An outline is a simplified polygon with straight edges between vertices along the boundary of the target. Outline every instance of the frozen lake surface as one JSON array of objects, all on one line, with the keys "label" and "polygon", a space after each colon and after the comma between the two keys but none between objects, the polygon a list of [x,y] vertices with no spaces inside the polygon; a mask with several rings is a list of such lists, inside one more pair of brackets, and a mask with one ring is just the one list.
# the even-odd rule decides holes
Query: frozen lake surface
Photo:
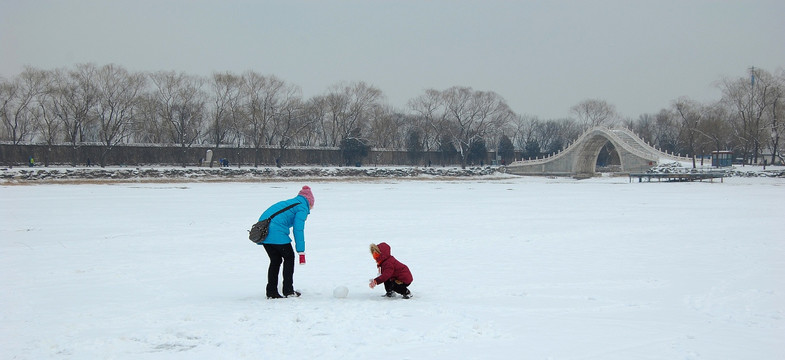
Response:
[{"label": "frozen lake surface", "polygon": [[[785,180],[765,178],[726,178],[723,183],[630,183],[626,177],[582,180],[534,178],[448,181],[422,180],[390,180],[351,182],[206,183],[0,186],[0,359],[289,359],[454,359],[469,358],[570,359],[785,359],[785,236],[783,231]],[[247,241],[247,229],[270,203],[295,196],[304,183],[312,187],[316,202],[306,225],[307,265],[295,268],[295,287],[304,294],[298,299],[268,300],[263,297],[268,259],[262,248]],[[383,290],[366,287],[376,270],[367,245],[384,241],[391,245],[393,255],[409,266],[414,276],[411,300],[381,298]],[[333,298],[333,290],[340,285],[349,288],[348,298]]]}]

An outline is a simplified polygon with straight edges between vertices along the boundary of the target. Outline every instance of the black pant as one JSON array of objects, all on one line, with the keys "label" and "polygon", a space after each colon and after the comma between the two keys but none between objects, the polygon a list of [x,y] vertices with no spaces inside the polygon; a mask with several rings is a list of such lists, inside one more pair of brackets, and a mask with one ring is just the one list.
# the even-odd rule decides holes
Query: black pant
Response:
[{"label": "black pant", "polygon": [[278,295],[278,276],[280,267],[283,262],[283,295],[290,295],[294,293],[293,280],[295,254],[290,244],[276,245],[278,244],[263,244],[270,260],[270,264],[268,270],[268,280],[266,290],[267,296],[271,296]]},{"label": "black pant", "polygon": [[393,280],[392,279],[385,281],[384,284],[385,289],[388,293],[393,291],[402,295],[405,295],[408,291],[408,286],[411,284],[405,284],[399,281]]}]

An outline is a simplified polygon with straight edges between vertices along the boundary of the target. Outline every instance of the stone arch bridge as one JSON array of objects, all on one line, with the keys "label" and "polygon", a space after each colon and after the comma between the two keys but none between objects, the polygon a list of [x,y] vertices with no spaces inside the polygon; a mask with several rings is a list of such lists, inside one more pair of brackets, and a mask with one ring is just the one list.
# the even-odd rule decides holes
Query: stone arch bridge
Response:
[{"label": "stone arch bridge", "polygon": [[619,157],[622,173],[644,172],[664,161],[692,161],[688,158],[681,157],[663,152],[649,145],[631,131],[626,129],[614,129],[597,127],[588,130],[565,149],[557,153],[543,158],[513,162],[507,167],[507,172],[516,175],[542,175],[571,176],[581,178],[590,177],[595,174],[597,160],[601,150],[609,141],[613,146]]}]

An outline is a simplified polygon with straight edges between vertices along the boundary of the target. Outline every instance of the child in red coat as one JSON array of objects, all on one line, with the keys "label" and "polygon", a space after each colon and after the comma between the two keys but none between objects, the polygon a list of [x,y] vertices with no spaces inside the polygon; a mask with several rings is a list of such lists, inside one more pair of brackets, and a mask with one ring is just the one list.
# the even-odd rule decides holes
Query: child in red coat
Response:
[{"label": "child in red coat", "polygon": [[370,252],[376,261],[380,276],[370,280],[369,286],[372,290],[376,285],[383,283],[386,291],[385,297],[393,297],[393,292],[401,294],[405,300],[413,296],[408,288],[414,279],[408,267],[391,255],[390,246],[383,242],[377,245],[372,243],[370,246]]}]

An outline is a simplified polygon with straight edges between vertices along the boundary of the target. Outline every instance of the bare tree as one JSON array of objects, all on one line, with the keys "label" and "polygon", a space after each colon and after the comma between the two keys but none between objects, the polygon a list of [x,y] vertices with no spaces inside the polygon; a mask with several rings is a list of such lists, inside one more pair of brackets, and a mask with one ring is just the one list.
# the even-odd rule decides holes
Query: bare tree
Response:
[{"label": "bare tree", "polygon": [[326,104],[324,96],[316,96],[307,100],[303,105],[303,111],[302,115],[305,123],[310,124],[310,131],[303,131],[298,134],[299,144],[303,146],[326,146],[328,143],[326,132],[324,128],[324,122],[326,118]]},{"label": "bare tree", "polygon": [[541,120],[533,116],[516,116],[498,94],[461,87],[439,90],[430,89],[409,101],[409,112],[399,113],[385,104],[382,91],[363,82],[339,83],[327,89],[324,94],[304,100],[296,87],[274,76],[263,76],[251,71],[238,76],[229,72],[215,73],[209,79],[209,99],[203,88],[204,79],[184,74],[160,72],[149,76],[158,89],[146,88],[145,79],[115,65],[99,67],[92,64],[79,64],[75,68],[46,71],[28,68],[10,80],[0,79],[0,139],[16,144],[30,141],[54,144],[64,141],[73,145],[72,164],[82,161],[79,147],[86,142],[99,141],[103,144],[102,166],[111,147],[124,142],[176,143],[185,149],[200,141],[218,146],[231,142],[238,146],[253,145],[256,149],[255,165],[260,163],[261,146],[277,146],[279,158],[289,146],[338,146],[347,136],[378,147],[436,150],[451,154],[457,149],[462,165],[466,165],[469,148],[482,144],[495,150],[502,135],[510,135],[514,146],[533,154],[558,151],[590,127],[623,124],[634,129],[642,137],[665,151],[682,151],[697,156],[706,151],[732,148],[749,160],[758,162],[762,153],[771,150],[771,161],[776,161],[782,147],[781,137],[785,130],[785,70],[772,74],[761,69],[750,69],[749,76],[724,80],[720,86],[723,93],[722,102],[701,104],[686,98],[680,98],[658,113],[641,115],[637,120],[621,119],[613,106],[604,100],[587,99],[571,107],[572,119]]},{"label": "bare tree", "polygon": [[[403,146],[411,153],[410,157],[414,156],[414,160],[422,159],[424,163],[428,165],[432,164],[431,151],[438,149],[438,137],[437,132],[434,128],[430,126],[425,117],[417,113],[411,114],[395,114],[401,118],[399,132],[404,135]],[[417,155],[418,151],[423,154]],[[425,154],[425,158],[421,157]]]},{"label": "bare tree", "polygon": [[337,89],[333,87],[324,97],[325,116],[322,122],[322,127],[324,131],[325,143],[329,146],[338,146],[338,145],[343,134],[341,124],[348,112],[348,107],[349,99],[348,95],[341,92]]},{"label": "bare tree", "polygon": [[17,136],[12,132],[14,119],[13,118],[16,111],[19,89],[18,85],[15,82],[0,78],[0,120],[2,120],[3,124],[2,128],[0,128],[0,139],[5,141]]},{"label": "bare tree", "polygon": [[242,80],[242,100],[243,113],[246,117],[242,123],[247,130],[247,135],[255,149],[254,164],[257,167],[260,163],[260,150],[262,145],[268,145],[272,144],[274,138],[272,120],[276,112],[280,110],[280,103],[285,91],[286,83],[282,80],[274,76],[267,77],[251,71],[244,73]]},{"label": "bare tree", "polygon": [[206,96],[202,88],[204,81],[200,78],[181,73],[169,72],[158,72],[150,76],[155,88],[153,94],[160,119],[169,135],[169,140],[173,143],[180,145],[181,149],[181,164],[184,168],[188,161],[186,157],[187,151],[202,134],[206,115]]},{"label": "bare tree", "polygon": [[756,163],[759,155],[760,146],[763,141],[766,128],[764,118],[770,105],[771,92],[776,90],[772,76],[764,70],[751,68],[749,79],[741,78],[733,80],[724,80],[721,86],[723,93],[723,102],[733,110],[735,115],[732,123],[735,134],[739,139],[745,163],[750,159]]},{"label": "bare tree", "polygon": [[699,127],[703,120],[703,110],[702,105],[686,97],[681,97],[673,103],[674,111],[678,114],[681,121],[680,136],[681,141],[683,142],[688,153],[692,157],[693,168],[696,168],[696,154],[698,145]]},{"label": "bare tree", "polygon": [[0,117],[2,117],[4,129],[4,139],[10,141],[15,145],[17,145],[25,140],[30,138],[34,130],[35,117],[31,115],[31,107],[34,106],[34,100],[39,94],[45,90],[47,77],[44,71],[30,67],[26,67],[23,72],[11,81],[4,81],[0,86]]},{"label": "bare tree", "polygon": [[78,64],[75,69],[71,70],[56,71],[54,79],[57,89],[57,95],[54,100],[57,108],[57,114],[65,132],[65,140],[72,145],[72,164],[76,165],[79,161],[81,144],[86,141],[87,129],[93,126],[95,110],[99,99],[97,85],[98,68],[92,64]]},{"label": "bare tree", "polygon": [[581,102],[571,108],[571,113],[575,115],[583,126],[584,131],[590,128],[599,126],[614,127],[618,121],[618,114],[616,113],[615,106],[603,100],[595,99],[589,99]]},{"label": "bare tree", "polygon": [[651,143],[654,139],[655,125],[656,120],[654,115],[649,113],[639,115],[638,119],[634,121],[627,125],[627,127],[647,142]]},{"label": "bare tree", "polygon": [[327,116],[329,120],[327,124],[328,131],[330,135],[330,142],[331,146],[336,146],[345,138],[349,136],[355,129],[360,129],[360,133],[367,132],[370,126],[369,121],[372,115],[381,104],[383,97],[382,91],[363,82],[356,83],[335,85],[330,88],[325,96],[327,108]]},{"label": "bare tree", "polygon": [[161,144],[170,143],[166,127],[160,115],[159,104],[157,100],[155,92],[151,88],[147,91],[139,96],[139,101],[136,107],[135,116],[135,125],[131,131],[129,138],[130,141],[136,143]]},{"label": "bare tree", "polygon": [[213,102],[211,118],[211,124],[209,130],[209,140],[217,148],[225,142],[230,133],[237,130],[239,119],[242,118],[241,109],[241,87],[242,81],[241,77],[228,72],[223,73],[214,73],[211,79],[212,97]]},{"label": "bare tree", "polygon": [[706,140],[707,148],[711,150],[721,151],[731,148],[733,139],[730,127],[729,114],[728,109],[718,102],[703,106],[704,112],[703,120],[699,125],[697,130]]},{"label": "bare tree", "polygon": [[460,157],[462,168],[468,164],[469,150],[472,144],[485,143],[486,135],[497,135],[513,121],[514,115],[502,97],[493,92],[476,91],[468,87],[456,87],[441,91],[429,89],[423,94],[411,100],[408,105],[433,131],[433,135],[428,137],[439,142],[441,148],[455,146]]},{"label": "bare tree", "polygon": [[420,131],[425,152],[438,148],[441,140],[447,127],[447,121],[445,117],[444,104],[440,91],[433,89],[427,89],[425,93],[409,101],[408,106],[415,114],[412,122],[410,131]]},{"label": "bare tree", "polygon": [[557,152],[566,146],[567,139],[565,138],[564,123],[557,120],[548,120],[539,124],[539,139],[538,141],[543,151],[548,154]]},{"label": "bare tree", "polygon": [[312,124],[311,118],[305,116],[305,105],[302,100],[301,91],[299,87],[291,85],[286,85],[282,90],[278,109],[274,112],[272,120],[272,137],[278,146],[278,153],[276,157],[276,165],[281,167],[281,162],[283,158],[286,148],[294,144],[300,133],[305,132]]},{"label": "bare tree", "polygon": [[44,84],[45,88],[35,97],[35,106],[31,108],[32,115],[38,120],[35,123],[38,136],[48,145],[43,157],[44,165],[48,167],[50,156],[51,146],[59,143],[64,136],[62,123],[59,119],[58,114],[60,110],[57,100],[59,97],[59,87],[54,79],[59,76],[58,71],[48,71],[43,73],[46,78]]},{"label": "bare tree", "polygon": [[370,114],[369,125],[369,138],[373,146],[380,148],[402,149],[404,136],[402,132],[404,128],[404,122],[405,118],[400,114],[394,113],[391,108],[384,106],[379,106],[373,108]]},{"label": "bare tree", "polygon": [[515,147],[522,150],[525,149],[528,143],[534,140],[534,130],[536,126],[540,121],[538,117],[531,115],[517,115],[512,118],[511,122],[513,130],[513,134],[512,141]]},{"label": "bare tree", "polygon": [[[14,152],[18,153],[22,150],[19,144],[26,140],[32,140],[37,120],[33,112],[35,107],[34,100],[45,89],[47,78],[45,72],[31,67],[26,67],[24,71],[11,81],[0,80],[0,119],[3,125],[0,139],[12,141]],[[10,156],[14,158],[19,156]]]},{"label": "bare tree", "polygon": [[[771,135],[768,143],[771,150],[771,164],[775,163],[780,152],[781,142],[781,138],[785,132],[785,70],[780,70],[779,75],[772,78],[773,85],[770,94],[769,105],[769,109],[766,113]],[[785,161],[780,154],[780,161]]]},{"label": "bare tree", "polygon": [[122,143],[126,137],[134,119],[134,110],[139,100],[139,96],[146,84],[146,77],[140,73],[130,73],[122,67],[111,64],[100,68],[97,75],[98,101],[96,108],[99,130],[99,138],[104,148],[101,154],[100,163],[102,167],[106,166],[106,155],[117,145]]},{"label": "bare tree", "polygon": [[[370,119],[382,105],[383,95],[381,90],[362,82],[347,84],[339,84],[332,86],[324,97],[326,114],[325,119],[322,124],[330,146],[340,146],[342,159],[348,159],[354,157],[346,151],[352,147],[345,146],[347,142],[361,144],[363,148],[368,147],[368,140],[364,135],[370,131]],[[362,159],[363,155],[356,159],[347,160],[349,164]]]},{"label": "bare tree", "polygon": [[512,119],[513,114],[503,98],[493,92],[476,91],[467,87],[453,87],[442,92],[444,104],[445,118],[452,125],[447,127],[447,131],[457,146],[461,159],[462,168],[466,167],[469,153],[469,149],[473,142],[483,139],[490,129],[503,127]]},{"label": "bare tree", "polygon": [[677,147],[678,133],[679,128],[677,123],[674,119],[675,117],[672,112],[666,109],[661,109],[655,116],[655,135],[654,144],[662,150],[671,152],[676,151]]}]

